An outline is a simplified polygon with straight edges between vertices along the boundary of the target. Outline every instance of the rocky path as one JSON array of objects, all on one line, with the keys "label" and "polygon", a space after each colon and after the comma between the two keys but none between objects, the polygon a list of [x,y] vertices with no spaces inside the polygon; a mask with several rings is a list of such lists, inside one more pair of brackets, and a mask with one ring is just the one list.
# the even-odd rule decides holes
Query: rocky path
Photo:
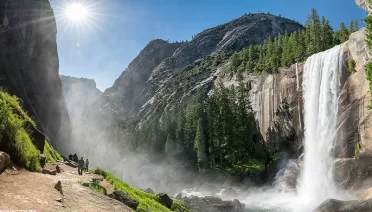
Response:
[{"label": "rocky path", "polygon": [[[15,172],[7,171],[0,175],[0,210],[34,210],[38,212],[60,211],[64,212],[71,211],[81,212],[106,211],[117,211],[128,212],[133,210],[118,201],[93,191],[79,184],[78,181],[88,182],[93,177],[99,177],[92,174],[86,174],[80,177],[77,173],[77,169],[62,164],[60,167],[65,171],[54,176],[45,174],[28,172],[29,171],[19,171]],[[63,195],[54,188],[58,181],[61,181]]]}]

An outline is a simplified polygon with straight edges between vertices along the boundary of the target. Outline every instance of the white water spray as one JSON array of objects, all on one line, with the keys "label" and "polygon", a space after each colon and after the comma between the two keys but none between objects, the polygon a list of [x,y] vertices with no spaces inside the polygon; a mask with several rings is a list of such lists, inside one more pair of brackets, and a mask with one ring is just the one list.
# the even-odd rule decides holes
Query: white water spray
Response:
[{"label": "white water spray", "polygon": [[286,192],[278,187],[264,191],[249,191],[242,200],[250,210],[257,211],[274,212],[278,211],[303,212],[312,211],[324,201],[331,198],[342,200],[353,199],[337,186],[333,179],[332,173],[333,153],[336,135],[336,125],[338,109],[338,101],[341,88],[341,83],[343,59],[343,50],[341,46],[337,46],[329,50],[316,54],[308,58],[304,67],[303,82],[304,117],[305,135],[304,140],[305,150],[305,154],[302,173],[298,180],[297,191]]},{"label": "white water spray", "polygon": [[304,168],[302,173],[298,190],[299,197],[303,200],[305,205],[313,206],[317,206],[325,200],[330,198],[345,199],[338,190],[331,173],[333,158],[332,153],[336,135],[336,125],[338,109],[338,100],[341,87],[340,79],[342,74],[343,54],[343,50],[341,46],[337,46],[327,51],[316,54],[308,58],[305,65],[303,79],[304,120],[305,125],[305,135],[304,139],[305,151]]}]

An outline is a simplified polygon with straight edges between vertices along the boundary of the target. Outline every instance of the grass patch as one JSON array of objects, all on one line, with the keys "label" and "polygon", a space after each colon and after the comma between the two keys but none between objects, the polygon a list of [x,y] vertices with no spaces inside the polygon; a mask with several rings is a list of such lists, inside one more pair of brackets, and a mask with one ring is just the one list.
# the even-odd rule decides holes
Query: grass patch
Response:
[{"label": "grass patch", "polygon": [[63,160],[62,156],[55,150],[54,150],[52,146],[51,147],[47,141],[45,141],[44,149],[43,153],[45,156],[47,161],[50,162],[54,163],[58,160]]},{"label": "grass patch", "polygon": [[183,212],[187,212],[191,211],[187,209],[182,202],[174,200],[172,207],[172,211],[159,203],[159,197],[156,195],[147,193],[135,188],[128,185],[127,183],[123,182],[112,174],[111,173],[97,167],[94,172],[96,174],[102,175],[105,179],[109,181],[115,189],[121,191],[127,195],[138,201],[139,203],[137,210],[138,211],[164,212],[176,211]]},{"label": "grass patch", "polygon": [[11,96],[0,89],[0,137],[1,135],[0,147],[8,151],[11,157],[31,171],[40,171],[40,160],[39,158],[40,152],[34,145],[28,132],[26,125],[27,122],[35,126],[35,122],[22,110],[19,99],[15,96]]},{"label": "grass patch", "polygon": [[104,190],[104,188],[100,185],[98,184],[100,183],[94,182],[90,184],[89,187],[91,189],[96,192],[103,194],[105,193]]}]

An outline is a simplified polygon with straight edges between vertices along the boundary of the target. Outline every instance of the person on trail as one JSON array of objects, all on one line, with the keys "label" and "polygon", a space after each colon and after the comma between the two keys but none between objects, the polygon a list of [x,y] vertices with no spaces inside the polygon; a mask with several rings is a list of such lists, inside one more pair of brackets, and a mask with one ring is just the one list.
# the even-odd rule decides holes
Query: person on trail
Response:
[{"label": "person on trail", "polygon": [[86,171],[88,172],[89,170],[89,161],[90,160],[86,159],[85,166]]},{"label": "person on trail", "polygon": [[78,174],[81,175],[83,174],[84,165],[84,161],[82,156],[81,158],[78,162]]}]

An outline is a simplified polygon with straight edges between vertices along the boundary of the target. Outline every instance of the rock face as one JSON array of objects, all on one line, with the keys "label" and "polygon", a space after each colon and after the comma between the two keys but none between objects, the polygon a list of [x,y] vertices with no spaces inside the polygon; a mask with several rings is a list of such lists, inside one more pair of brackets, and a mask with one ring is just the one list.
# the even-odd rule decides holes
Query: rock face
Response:
[{"label": "rock face", "polygon": [[[303,112],[302,85],[303,63],[298,63],[286,68],[280,68],[278,74],[260,75],[256,75],[252,74],[244,76],[243,82],[247,85],[245,86],[251,88],[250,93],[252,107],[255,112],[255,115],[258,122],[261,134],[271,150],[286,150],[299,156],[301,150],[300,148],[302,143],[301,141],[303,133]],[[238,81],[235,76],[225,75],[219,78],[227,87],[234,85],[235,87],[238,86]],[[268,142],[268,138],[272,139]]]},{"label": "rock face", "polygon": [[[93,112],[101,109],[108,113],[123,116],[132,116],[140,112],[140,109],[149,105],[158,94],[161,94],[162,98],[166,99],[170,97],[169,101],[174,101],[175,95],[167,94],[164,89],[168,89],[176,77],[176,73],[182,70],[188,65],[205,57],[216,53],[221,50],[226,51],[235,51],[247,47],[251,44],[260,44],[269,36],[273,36],[280,33],[297,31],[303,28],[301,25],[291,20],[266,14],[261,13],[245,15],[232,21],[204,31],[195,36],[191,41],[184,43],[171,43],[161,40],[154,40],[147,45],[115,82],[113,86],[105,91],[102,98]],[[156,106],[142,110],[144,115],[152,113]],[[196,86],[202,81],[207,79],[213,75],[213,74],[203,77],[190,87]],[[184,91],[185,95],[189,90]]]},{"label": "rock face", "polygon": [[0,0],[0,86],[6,88],[9,93],[16,95],[23,100],[24,107],[37,123],[38,127],[47,137],[53,144],[57,144],[58,150],[64,152],[71,135],[71,126],[62,91],[62,84],[58,74],[59,65],[56,40],[56,24],[52,8],[48,0],[32,1],[15,0],[11,1],[7,0]]},{"label": "rock face", "polygon": [[372,137],[372,124],[371,126],[372,117],[371,111],[367,109],[370,102],[369,82],[366,78],[364,67],[368,59],[368,51],[364,41],[365,36],[364,29],[350,35],[350,40],[344,44],[344,49],[348,51],[350,60],[352,58],[356,63],[356,72],[348,77],[340,94],[339,105],[339,112],[337,124],[338,136],[338,147],[336,153],[338,157],[350,157],[354,156],[356,144],[360,143],[362,152],[372,152],[372,145],[370,141]]},{"label": "rock face", "polygon": [[158,195],[160,200],[160,203],[166,207],[170,209],[171,209],[173,202],[173,201],[167,194],[163,193],[159,193]]},{"label": "rock face", "polygon": [[73,124],[77,122],[81,115],[84,109],[91,104],[99,99],[102,94],[100,90],[96,88],[96,83],[94,80],[85,78],[79,78],[61,75],[60,76],[62,81],[63,93],[71,121]]},{"label": "rock face", "polygon": [[114,195],[116,200],[117,200],[123,203],[134,210],[136,210],[139,204],[139,202],[124,194],[123,192],[117,190],[113,192]]},{"label": "rock face", "polygon": [[372,211],[372,199],[359,201],[358,200],[350,201],[343,201],[332,199],[328,199],[330,200],[327,200],[314,210],[314,211],[319,212],[365,212]]},{"label": "rock face", "polygon": [[10,156],[6,153],[4,152],[0,152],[0,174],[7,168],[10,162]]}]

